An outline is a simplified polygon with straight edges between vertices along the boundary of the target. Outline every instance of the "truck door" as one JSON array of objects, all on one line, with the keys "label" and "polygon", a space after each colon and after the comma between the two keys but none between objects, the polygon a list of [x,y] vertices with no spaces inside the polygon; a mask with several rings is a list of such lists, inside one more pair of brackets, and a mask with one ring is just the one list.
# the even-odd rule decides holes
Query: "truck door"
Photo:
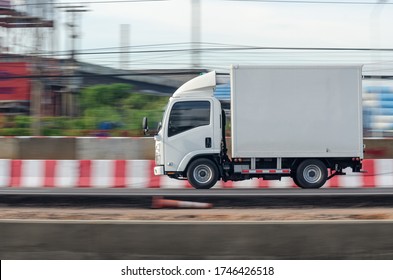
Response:
[{"label": "truck door", "polygon": [[205,153],[208,153],[213,150],[213,137],[214,135],[213,130],[212,103],[207,100],[197,100],[193,101],[179,101],[173,104],[169,116],[167,124],[167,135],[165,135],[165,150],[164,148],[165,168],[166,171],[184,171],[182,170],[178,170],[180,163],[186,158],[190,159],[193,155]]}]

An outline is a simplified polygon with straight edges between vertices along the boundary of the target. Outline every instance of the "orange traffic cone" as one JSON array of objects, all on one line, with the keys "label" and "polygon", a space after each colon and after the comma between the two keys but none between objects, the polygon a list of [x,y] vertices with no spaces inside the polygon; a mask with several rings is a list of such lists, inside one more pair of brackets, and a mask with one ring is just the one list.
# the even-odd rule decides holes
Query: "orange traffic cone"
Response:
[{"label": "orange traffic cone", "polygon": [[210,203],[193,202],[189,201],[184,201],[168,199],[165,199],[160,196],[154,196],[152,200],[152,208],[156,209],[165,208],[196,208],[205,209],[212,208],[213,205]]}]

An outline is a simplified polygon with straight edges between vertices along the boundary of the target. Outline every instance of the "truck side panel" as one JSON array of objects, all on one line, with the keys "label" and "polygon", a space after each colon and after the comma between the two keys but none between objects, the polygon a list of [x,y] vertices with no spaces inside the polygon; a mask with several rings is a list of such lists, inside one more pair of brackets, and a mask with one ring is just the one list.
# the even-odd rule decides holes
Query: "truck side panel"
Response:
[{"label": "truck side panel", "polygon": [[290,158],[311,157],[315,158],[344,157],[363,157],[362,130],[361,84],[361,66],[337,66],[267,67],[234,66],[231,70],[231,101],[232,157],[257,158],[275,157]]}]

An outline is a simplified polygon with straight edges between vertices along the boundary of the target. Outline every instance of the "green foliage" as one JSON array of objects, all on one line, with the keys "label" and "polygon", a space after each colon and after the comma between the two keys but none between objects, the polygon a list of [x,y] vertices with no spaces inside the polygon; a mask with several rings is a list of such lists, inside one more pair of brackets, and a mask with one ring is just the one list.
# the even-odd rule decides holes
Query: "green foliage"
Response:
[{"label": "green foliage", "polygon": [[[133,92],[133,87],[127,84],[113,84],[111,85],[99,85],[86,88],[82,90],[80,97],[81,116],[77,118],[63,117],[47,117],[41,118],[41,127],[42,135],[49,136],[80,136],[93,135],[97,133],[100,123],[109,122],[117,125],[115,129],[108,131],[111,136],[120,136],[141,135],[142,131],[142,118],[146,116],[149,120],[149,127],[154,131],[161,119],[168,97],[145,94]],[[0,135],[9,136],[27,136],[32,135],[30,128],[32,121],[32,117],[28,116],[14,116],[11,121],[11,127],[0,129]]]},{"label": "green foliage", "polygon": [[28,128],[4,128],[0,129],[0,135],[3,136],[31,136],[32,134],[30,129]]},{"label": "green foliage", "polygon": [[111,85],[99,85],[88,87],[82,90],[80,100],[82,110],[85,110],[89,108],[93,108],[107,106],[117,106],[121,105],[121,101],[130,96],[132,90],[132,86],[127,84],[113,84]]},{"label": "green foliage", "polygon": [[84,115],[84,123],[86,128],[89,129],[97,129],[100,122],[107,122],[120,123],[122,118],[119,112],[116,108],[117,107],[105,106],[100,106],[102,107],[90,108],[85,110]]},{"label": "green foliage", "polygon": [[156,96],[153,95],[139,94],[136,93],[131,95],[126,99],[124,101],[124,106],[129,109],[145,109],[149,110],[163,108],[167,102],[168,101],[168,97]]},{"label": "green foliage", "polygon": [[132,92],[132,86],[121,84],[115,84],[111,85],[104,85],[89,87],[82,91],[81,98],[81,106],[83,110],[83,118],[86,129],[97,129],[98,125],[103,122],[109,122],[121,125],[120,129],[131,130],[141,130],[141,122],[143,117],[147,116],[153,124],[159,122],[166,103],[169,97],[157,96]]},{"label": "green foliage", "polygon": [[31,124],[31,117],[27,116],[17,115],[19,116],[15,116],[13,120],[14,123],[17,128],[30,128]]}]

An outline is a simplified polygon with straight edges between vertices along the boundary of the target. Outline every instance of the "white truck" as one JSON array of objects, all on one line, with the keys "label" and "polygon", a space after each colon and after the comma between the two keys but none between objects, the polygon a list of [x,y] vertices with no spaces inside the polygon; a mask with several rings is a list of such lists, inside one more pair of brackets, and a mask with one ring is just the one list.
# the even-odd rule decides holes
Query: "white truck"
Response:
[{"label": "white truck", "polygon": [[[207,189],[213,187],[218,180],[229,181],[236,181],[254,178],[261,178],[265,180],[279,180],[283,177],[291,177],[300,188],[318,188],[324,185],[327,180],[336,175],[345,175],[343,170],[349,167],[355,172],[361,172],[363,156],[362,113],[362,66],[249,66],[235,65],[230,68],[231,104],[231,154],[228,153],[225,134],[226,116],[219,100],[214,97],[214,89],[216,85],[216,75],[214,71],[197,77],[187,82],[178,89],[169,100],[158,132],[155,136],[155,175],[166,175],[172,178],[188,180],[192,186],[198,189]],[[147,120],[144,119],[144,129],[147,130]]]}]

